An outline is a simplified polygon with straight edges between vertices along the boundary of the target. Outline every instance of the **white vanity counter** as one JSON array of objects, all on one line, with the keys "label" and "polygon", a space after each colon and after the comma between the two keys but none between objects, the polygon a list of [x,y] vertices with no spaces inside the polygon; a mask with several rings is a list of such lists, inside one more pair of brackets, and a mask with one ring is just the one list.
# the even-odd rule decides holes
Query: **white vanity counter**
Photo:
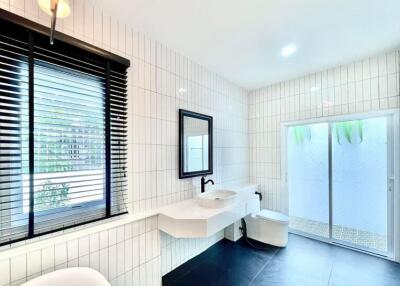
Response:
[{"label": "white vanity counter", "polygon": [[258,186],[254,184],[229,187],[229,189],[238,193],[238,198],[234,204],[221,208],[209,208],[201,207],[195,199],[186,200],[175,204],[169,205],[159,210],[158,223],[158,228],[172,236],[179,238],[194,238],[207,237],[214,234],[247,215],[248,214],[259,210],[259,197],[254,194]]}]

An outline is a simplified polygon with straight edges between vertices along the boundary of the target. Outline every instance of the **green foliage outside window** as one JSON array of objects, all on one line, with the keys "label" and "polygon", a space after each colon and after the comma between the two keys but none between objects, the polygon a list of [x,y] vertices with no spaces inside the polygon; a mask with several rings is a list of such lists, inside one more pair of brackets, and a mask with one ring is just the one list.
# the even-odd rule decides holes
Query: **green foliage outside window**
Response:
[{"label": "green foliage outside window", "polygon": [[67,205],[68,201],[69,186],[65,183],[59,184],[50,182],[52,181],[47,181],[40,190],[35,192],[35,211],[40,211],[55,208],[63,207]]}]

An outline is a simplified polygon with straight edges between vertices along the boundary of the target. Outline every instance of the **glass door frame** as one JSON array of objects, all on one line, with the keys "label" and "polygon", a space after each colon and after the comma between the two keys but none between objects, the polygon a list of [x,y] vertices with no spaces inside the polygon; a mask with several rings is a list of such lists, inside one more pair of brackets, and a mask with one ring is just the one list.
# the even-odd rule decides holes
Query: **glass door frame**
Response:
[{"label": "glass door frame", "polygon": [[[289,228],[289,232],[337,245],[396,261],[400,262],[400,208],[399,177],[400,173],[399,164],[400,160],[399,143],[399,110],[395,110],[388,110],[364,113],[359,113],[333,116],[304,120],[285,122],[281,123],[281,188],[283,191],[283,199],[285,203],[285,209],[283,210],[287,215],[289,212],[289,196],[287,172],[288,159],[287,156],[287,145],[288,131],[289,127],[311,124],[322,123],[327,123],[329,128],[328,133],[328,151],[329,161],[328,163],[329,175],[329,239]],[[332,235],[333,218],[332,197],[333,192],[332,179],[332,124],[336,122],[356,120],[360,120],[379,117],[387,117],[387,127],[388,145],[387,156],[388,160],[387,209],[388,249],[387,253],[374,252],[369,249],[340,240],[334,239]]]}]

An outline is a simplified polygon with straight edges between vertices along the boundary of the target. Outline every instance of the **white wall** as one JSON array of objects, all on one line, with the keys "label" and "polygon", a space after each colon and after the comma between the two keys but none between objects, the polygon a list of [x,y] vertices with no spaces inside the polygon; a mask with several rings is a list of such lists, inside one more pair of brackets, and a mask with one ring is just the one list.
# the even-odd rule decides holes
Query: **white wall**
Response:
[{"label": "white wall", "polygon": [[[97,6],[93,7],[83,0],[70,0],[72,15],[64,20],[58,20],[57,30],[130,59],[131,63],[128,80],[129,108],[129,163],[128,170],[130,205],[130,214],[143,213],[161,206],[189,198],[199,191],[199,179],[178,180],[178,109],[183,108],[214,116],[214,175],[211,176],[217,184],[240,182],[248,182],[248,144],[247,95],[245,91],[164,45],[129,27]],[[202,251],[223,237],[223,231],[207,239],[175,239],[164,234],[160,237],[155,216],[118,227],[113,227],[79,237],[57,244],[49,244],[33,252],[27,251],[11,257],[0,256],[0,285],[19,285],[28,279],[55,269],[79,265],[92,267],[99,270],[115,285],[160,285],[161,273],[166,273]],[[49,17],[38,9],[37,0],[0,0],[0,8],[7,10],[48,26],[50,22]]]},{"label": "white wall", "polygon": [[398,51],[390,51],[345,65],[306,75],[302,77],[278,83],[249,92],[250,181],[259,184],[264,198],[261,207],[287,212],[287,197],[281,185],[281,123],[286,122],[321,118],[329,116],[374,111],[388,109],[399,108],[399,56]]}]

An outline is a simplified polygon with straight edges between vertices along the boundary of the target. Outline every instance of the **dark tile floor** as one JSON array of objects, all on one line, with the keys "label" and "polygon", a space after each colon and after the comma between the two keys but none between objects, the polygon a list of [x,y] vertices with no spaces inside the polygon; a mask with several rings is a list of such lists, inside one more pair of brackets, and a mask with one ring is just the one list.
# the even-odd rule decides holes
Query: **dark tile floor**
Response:
[{"label": "dark tile floor", "polygon": [[372,256],[314,240],[291,234],[289,238],[288,246],[284,249],[258,244],[266,250],[256,250],[250,247],[242,240],[234,243],[227,240],[223,240],[163,277],[163,286],[173,286],[186,285],[190,286],[205,285],[248,285],[319,286],[323,285],[340,286],[400,286],[400,264],[392,262]]}]

